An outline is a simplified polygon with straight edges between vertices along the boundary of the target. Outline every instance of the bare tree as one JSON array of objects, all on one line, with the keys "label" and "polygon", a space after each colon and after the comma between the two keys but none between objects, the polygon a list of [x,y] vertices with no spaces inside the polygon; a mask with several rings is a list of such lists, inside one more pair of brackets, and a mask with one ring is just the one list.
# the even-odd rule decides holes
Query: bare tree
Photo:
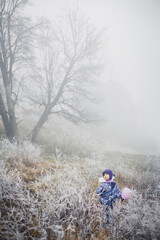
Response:
[{"label": "bare tree", "polygon": [[35,140],[40,130],[48,118],[49,114],[58,114],[76,123],[80,121],[87,122],[91,121],[90,115],[85,111],[84,104],[84,99],[93,100],[90,92],[86,89],[91,88],[99,72],[101,67],[98,61],[98,56],[101,45],[101,34],[97,32],[94,26],[92,25],[79,14],[79,11],[71,11],[68,15],[68,13],[58,21],[58,18],[51,29],[50,23],[44,28],[42,28],[39,38],[37,52],[37,59],[36,66],[34,66],[34,72],[33,77],[35,86],[30,97],[31,100],[42,108],[42,113],[31,133],[32,142]]},{"label": "bare tree", "polygon": [[6,134],[10,139],[17,135],[17,126],[15,108],[19,97],[20,89],[22,85],[25,78],[24,77],[28,64],[29,59],[31,56],[29,49],[30,43],[29,39],[32,37],[30,35],[33,30],[33,27],[30,19],[23,16],[23,11],[25,7],[29,2],[29,0],[0,0],[0,70],[1,74],[0,78],[1,82],[0,97],[0,113],[5,128]]}]

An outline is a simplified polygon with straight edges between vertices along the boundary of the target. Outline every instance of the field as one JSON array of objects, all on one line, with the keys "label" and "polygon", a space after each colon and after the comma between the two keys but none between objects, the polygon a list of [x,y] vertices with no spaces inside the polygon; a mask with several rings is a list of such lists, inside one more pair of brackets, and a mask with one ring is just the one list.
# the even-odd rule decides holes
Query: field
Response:
[{"label": "field", "polygon": [[[0,239],[4,240],[31,239],[47,239],[51,240],[58,239],[66,240],[73,239],[77,240],[88,239],[101,240],[108,239],[151,239],[153,240],[160,239],[160,208],[159,204],[160,192],[160,156],[155,156],[135,155],[116,152],[93,152],[89,155],[84,157],[76,155],[65,155],[56,148],[54,154],[47,155],[42,152],[40,147],[32,145],[30,142],[22,141],[11,143],[5,139],[0,140]],[[129,187],[132,191],[132,195],[129,199],[122,202],[117,200],[114,209],[111,213],[111,219],[107,227],[104,223],[105,216],[101,207],[98,201],[96,190],[99,185],[98,179],[101,177],[101,172],[107,168],[112,169],[116,176],[115,179],[120,189],[124,187]]]}]

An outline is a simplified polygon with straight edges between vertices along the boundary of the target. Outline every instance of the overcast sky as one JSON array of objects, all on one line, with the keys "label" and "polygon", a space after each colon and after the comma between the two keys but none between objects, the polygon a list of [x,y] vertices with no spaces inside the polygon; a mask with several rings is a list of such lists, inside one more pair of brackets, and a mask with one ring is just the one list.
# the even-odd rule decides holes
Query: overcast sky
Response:
[{"label": "overcast sky", "polygon": [[105,131],[101,129],[100,133],[109,137],[111,142],[124,147],[134,149],[138,152],[145,151],[148,153],[160,153],[160,1],[158,0],[68,0],[36,0],[33,4],[31,12],[36,16],[45,16],[51,19],[55,12],[60,12],[62,7],[68,2],[71,7],[78,3],[81,10],[99,27],[108,27],[107,32],[106,44],[107,48],[105,49],[107,61],[106,72],[107,84],[103,91],[106,96],[106,102],[104,102],[103,107],[106,103],[108,122],[105,126]]}]

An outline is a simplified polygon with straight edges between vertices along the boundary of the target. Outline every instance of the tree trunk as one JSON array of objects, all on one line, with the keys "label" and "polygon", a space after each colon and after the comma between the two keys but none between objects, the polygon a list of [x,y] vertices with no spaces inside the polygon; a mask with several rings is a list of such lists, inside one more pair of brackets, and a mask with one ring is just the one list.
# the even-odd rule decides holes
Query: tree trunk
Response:
[{"label": "tree trunk", "polygon": [[15,113],[13,101],[11,97],[11,84],[10,84],[6,86],[5,85],[6,99],[7,99],[8,113],[10,125],[10,137],[12,138],[17,136],[18,135],[17,128]]},{"label": "tree trunk", "polygon": [[37,123],[33,129],[31,133],[31,140],[33,143],[36,139],[39,132],[44,124],[48,118],[48,116],[50,112],[50,108],[48,107],[46,107],[42,115]]},{"label": "tree trunk", "polygon": [[7,137],[9,137],[10,139],[11,135],[10,122],[9,121],[8,116],[6,112],[3,100],[1,94],[0,95],[0,114],[2,118],[3,124],[5,128],[5,130]]},{"label": "tree trunk", "polygon": [[15,114],[14,105],[12,98],[12,91],[11,82],[13,81],[9,80],[9,78],[7,72],[6,66],[3,62],[1,56],[0,59],[0,67],[2,74],[4,86],[6,98],[7,104],[7,112],[4,105],[4,100],[3,102],[2,95],[0,101],[2,112],[1,116],[3,115],[2,119],[4,124],[5,121],[5,128],[7,137],[12,138],[18,135],[17,132],[17,127]]}]

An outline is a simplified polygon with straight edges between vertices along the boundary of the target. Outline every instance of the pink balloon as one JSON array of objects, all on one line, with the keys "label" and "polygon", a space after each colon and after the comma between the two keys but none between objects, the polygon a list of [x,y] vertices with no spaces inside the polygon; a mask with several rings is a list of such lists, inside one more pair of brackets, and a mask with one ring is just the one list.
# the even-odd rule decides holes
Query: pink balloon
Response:
[{"label": "pink balloon", "polygon": [[126,187],[122,189],[121,193],[121,197],[124,199],[126,199],[130,197],[131,195],[131,190],[128,188]]}]

